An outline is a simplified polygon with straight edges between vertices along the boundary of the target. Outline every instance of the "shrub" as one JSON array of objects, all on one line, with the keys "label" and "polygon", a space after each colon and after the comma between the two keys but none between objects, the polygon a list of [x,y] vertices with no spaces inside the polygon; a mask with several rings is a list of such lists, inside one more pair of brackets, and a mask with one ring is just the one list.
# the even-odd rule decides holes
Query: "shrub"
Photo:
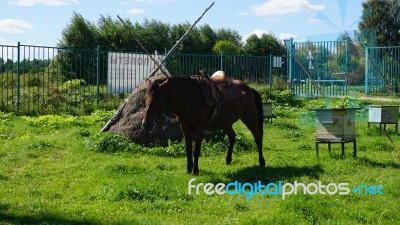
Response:
[{"label": "shrub", "polygon": [[29,79],[28,82],[28,86],[31,87],[37,87],[41,85],[42,83],[39,77],[33,77]]},{"label": "shrub", "polygon": [[71,79],[73,80],[69,80],[65,82],[64,83],[63,85],[65,89],[70,90],[78,89],[85,85],[86,85],[86,84],[85,80],[81,79]]},{"label": "shrub", "polygon": [[127,138],[119,134],[108,132],[106,133],[101,133],[92,137],[92,138],[88,139],[86,144],[88,148],[93,150],[97,152],[107,153],[126,152],[137,152],[141,150],[141,146],[138,145],[130,142]]}]

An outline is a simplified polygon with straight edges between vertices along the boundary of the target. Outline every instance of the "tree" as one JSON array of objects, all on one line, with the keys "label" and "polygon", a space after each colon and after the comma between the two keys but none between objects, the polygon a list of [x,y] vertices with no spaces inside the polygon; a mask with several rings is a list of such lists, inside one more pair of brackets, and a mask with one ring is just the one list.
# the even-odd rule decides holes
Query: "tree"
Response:
[{"label": "tree", "polygon": [[360,22],[358,25],[360,31],[359,35],[362,42],[371,46],[376,44],[379,46],[396,46],[400,45],[400,0],[368,0],[362,3],[363,10],[362,11],[362,17]]},{"label": "tree", "polygon": [[213,48],[212,51],[214,54],[218,54],[222,53],[226,55],[236,55],[240,53],[240,46],[233,42],[228,40],[221,40],[217,42]]},{"label": "tree", "polygon": [[170,42],[169,38],[170,30],[171,29],[169,24],[161,22],[161,21],[154,20],[148,21],[147,18],[142,26],[144,29],[144,36],[138,36],[138,38],[142,41],[146,48],[150,53],[154,53],[154,51],[157,51],[161,53],[165,53],[164,52],[167,47],[173,46],[169,44]]},{"label": "tree", "polygon": [[216,33],[216,39],[217,41],[224,40],[229,41],[233,43],[238,46],[241,46],[241,37],[237,31],[230,29],[220,28],[222,29],[218,29]]},{"label": "tree", "polygon": [[262,55],[266,56],[271,55],[282,55],[286,53],[285,47],[283,45],[274,35],[270,34],[264,34],[260,37],[259,38],[256,34],[252,34],[246,41],[246,43],[244,47],[244,53],[248,55]]},{"label": "tree", "polygon": [[68,48],[68,50],[62,51],[57,56],[56,61],[60,66],[61,72],[64,80],[77,79],[85,79],[87,82],[95,80],[95,71],[89,68],[88,65],[95,65],[97,61],[96,54],[89,49],[95,49],[99,43],[99,37],[96,26],[83,18],[80,14],[74,12],[70,23],[62,32],[62,38],[57,47]]},{"label": "tree", "polygon": [[94,39],[97,39],[100,46],[110,48],[116,50],[125,50],[130,49],[128,48],[133,46],[126,46],[125,43],[127,42],[126,37],[127,39],[127,35],[125,35],[126,30],[123,26],[122,24],[117,21],[115,21],[108,16],[109,17],[100,16],[97,27],[96,26],[98,37]]},{"label": "tree", "polygon": [[[337,40],[340,41],[347,41],[347,46],[338,46],[341,48],[334,53],[338,54],[335,58],[339,59],[337,62],[339,67],[343,67],[347,64],[348,83],[353,84],[362,82],[364,78],[365,67],[364,50],[364,46],[357,43],[351,36],[348,32],[343,32],[345,33],[340,34]],[[337,79],[344,79],[339,77],[334,77]]]},{"label": "tree", "polygon": [[72,17],[71,22],[62,32],[62,38],[58,46],[64,48],[95,48],[98,43],[98,38],[97,29],[95,25],[86,20],[78,13],[74,12]]},{"label": "tree", "polygon": [[3,58],[0,58],[0,73],[6,72],[5,71],[5,66],[4,63],[5,65],[4,60]]},{"label": "tree", "polygon": [[203,53],[209,53],[213,52],[213,48],[217,41],[217,36],[215,31],[207,24],[204,24],[206,25],[202,25],[199,29],[200,35],[199,39],[200,38],[203,48]]}]

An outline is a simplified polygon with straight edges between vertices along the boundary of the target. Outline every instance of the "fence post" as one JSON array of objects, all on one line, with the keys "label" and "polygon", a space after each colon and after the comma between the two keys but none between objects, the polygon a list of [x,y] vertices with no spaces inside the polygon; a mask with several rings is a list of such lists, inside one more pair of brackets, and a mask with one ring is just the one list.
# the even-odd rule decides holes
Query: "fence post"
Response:
[{"label": "fence post", "polygon": [[290,38],[289,42],[288,53],[288,63],[289,61],[288,65],[289,69],[288,67],[289,80],[290,84],[289,88],[292,92],[292,80],[293,68],[293,64],[292,60],[293,60],[292,56],[293,52],[293,38]]},{"label": "fence post", "polygon": [[367,45],[365,45],[365,95],[369,94],[368,93],[368,79],[369,81],[368,74],[368,66],[369,54],[369,50]]},{"label": "fence post", "polygon": [[220,55],[220,70],[224,71],[223,70],[223,53],[221,50]]},{"label": "fence post", "polygon": [[273,93],[272,92],[272,70],[273,64],[272,60],[272,56],[270,53],[269,58],[269,73],[268,71],[269,75],[269,85],[270,83],[269,94]]},{"label": "fence post", "polygon": [[348,65],[348,42],[350,41],[346,40],[345,58],[345,87],[343,91],[344,91],[344,95],[347,95],[348,91],[348,87],[349,83],[348,84],[349,77],[348,79],[349,73],[348,75],[349,70]]},{"label": "fence post", "polygon": [[99,104],[99,94],[100,90],[99,92],[100,78],[101,65],[100,54],[101,56],[100,51],[100,45],[98,45],[97,48],[97,63],[96,70],[97,68],[96,75],[96,98],[97,102],[96,100],[97,108]]},{"label": "fence post", "polygon": [[17,111],[19,111],[20,105],[20,48],[21,50],[20,42],[18,42],[17,47],[17,69],[16,73],[17,77],[17,84],[16,101]]}]

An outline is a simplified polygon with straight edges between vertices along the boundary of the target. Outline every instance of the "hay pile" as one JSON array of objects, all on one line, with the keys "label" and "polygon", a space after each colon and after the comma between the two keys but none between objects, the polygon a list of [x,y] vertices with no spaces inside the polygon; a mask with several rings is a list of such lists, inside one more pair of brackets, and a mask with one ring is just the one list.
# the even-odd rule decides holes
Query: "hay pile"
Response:
[{"label": "hay pile", "polygon": [[[145,95],[148,88],[148,83],[143,81],[129,97],[117,121],[110,127],[109,131],[122,134],[129,138],[134,142],[146,146],[160,145],[165,146],[168,144],[168,140],[174,141],[178,141],[182,139],[182,133],[178,123],[172,114],[168,113],[159,120],[155,122],[151,130],[144,130],[142,123],[145,113]],[[152,80],[165,78],[165,76],[155,76]]]}]

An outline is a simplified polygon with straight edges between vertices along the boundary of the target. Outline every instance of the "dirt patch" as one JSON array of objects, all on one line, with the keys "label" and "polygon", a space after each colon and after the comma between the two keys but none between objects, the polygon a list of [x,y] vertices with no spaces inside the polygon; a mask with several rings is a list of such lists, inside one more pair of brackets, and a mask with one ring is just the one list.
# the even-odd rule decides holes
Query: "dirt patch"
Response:
[{"label": "dirt patch", "polygon": [[[163,116],[162,118],[155,122],[153,127],[146,131],[142,125],[142,123],[145,113],[145,95],[148,88],[148,83],[145,81],[139,85],[133,93],[129,96],[125,105],[117,121],[110,127],[109,131],[112,132],[123,134],[134,142],[140,144],[147,146],[161,145],[166,146],[169,140],[174,141],[178,141],[182,140],[182,133],[179,125],[175,118],[175,116],[169,113]],[[160,75],[152,77],[152,80],[160,79],[164,79],[167,77]]]}]

